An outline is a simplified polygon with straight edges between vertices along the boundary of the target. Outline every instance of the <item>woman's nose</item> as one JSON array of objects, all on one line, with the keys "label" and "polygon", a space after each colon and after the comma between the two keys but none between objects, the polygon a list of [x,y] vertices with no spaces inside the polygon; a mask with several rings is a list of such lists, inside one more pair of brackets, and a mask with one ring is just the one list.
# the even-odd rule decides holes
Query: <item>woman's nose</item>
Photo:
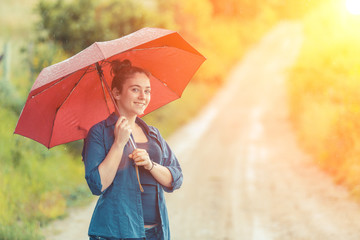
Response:
[{"label": "woman's nose", "polygon": [[145,93],[142,91],[141,90],[138,97],[141,99],[144,99],[145,97]]}]

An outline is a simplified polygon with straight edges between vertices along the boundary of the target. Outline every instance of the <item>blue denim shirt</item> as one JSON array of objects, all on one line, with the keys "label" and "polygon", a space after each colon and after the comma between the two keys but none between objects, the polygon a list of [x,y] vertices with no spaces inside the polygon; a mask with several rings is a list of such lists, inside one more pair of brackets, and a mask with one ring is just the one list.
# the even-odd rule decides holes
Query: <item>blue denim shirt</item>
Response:
[{"label": "blue denim shirt", "polygon": [[[129,142],[125,145],[123,156],[116,175],[111,185],[103,191],[100,177],[98,167],[105,158],[109,151],[114,141],[114,126],[118,118],[114,113],[105,120],[93,126],[90,130],[87,137],[84,142],[83,154],[82,152],[85,168],[85,178],[91,191],[95,195],[100,195],[91,220],[88,234],[98,236],[116,238],[144,238],[145,234],[143,214],[141,199],[141,194],[137,180],[136,173],[133,161],[127,157],[133,150]],[[164,191],[171,192],[181,187],[183,179],[182,171],[178,161],[166,142],[155,127],[149,126],[141,119],[137,118],[136,123],[141,126],[148,138],[153,138],[160,145],[162,152],[162,156],[158,159],[152,159],[170,170],[173,179],[172,186],[168,188],[157,183],[158,201],[161,220],[162,232],[162,239],[170,239],[169,221],[165,202]]]}]

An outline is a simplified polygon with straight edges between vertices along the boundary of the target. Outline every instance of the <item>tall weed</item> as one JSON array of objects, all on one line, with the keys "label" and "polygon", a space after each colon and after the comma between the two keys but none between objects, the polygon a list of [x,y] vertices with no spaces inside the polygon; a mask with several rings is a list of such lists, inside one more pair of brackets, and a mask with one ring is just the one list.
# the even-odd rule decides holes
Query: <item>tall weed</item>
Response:
[{"label": "tall weed", "polygon": [[[63,146],[50,151],[41,145],[30,140],[13,134],[11,130],[15,128],[17,117],[12,111],[0,107],[0,118],[3,122],[0,126],[0,163],[2,167],[0,169],[0,239],[39,239],[39,227],[52,219],[57,218],[66,214],[66,207],[70,203],[66,200],[70,197],[75,200],[77,198],[72,195],[81,186],[85,186],[82,163],[79,157],[74,157],[66,152]],[[17,232],[21,231],[21,235]]]}]

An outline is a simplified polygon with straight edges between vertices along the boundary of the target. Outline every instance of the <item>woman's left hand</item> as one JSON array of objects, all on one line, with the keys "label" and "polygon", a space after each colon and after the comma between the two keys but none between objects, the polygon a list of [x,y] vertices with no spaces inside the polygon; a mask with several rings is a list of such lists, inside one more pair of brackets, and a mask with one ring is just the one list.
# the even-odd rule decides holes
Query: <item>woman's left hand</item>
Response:
[{"label": "woman's left hand", "polygon": [[133,159],[136,165],[138,166],[142,166],[147,170],[148,170],[152,167],[152,163],[148,154],[146,150],[144,149],[135,149],[129,156],[129,158]]}]

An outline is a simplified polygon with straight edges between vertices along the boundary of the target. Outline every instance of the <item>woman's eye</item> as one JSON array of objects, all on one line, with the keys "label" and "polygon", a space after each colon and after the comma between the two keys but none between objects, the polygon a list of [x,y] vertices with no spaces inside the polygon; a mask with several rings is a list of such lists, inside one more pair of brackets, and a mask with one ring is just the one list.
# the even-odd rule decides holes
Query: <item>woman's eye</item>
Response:
[{"label": "woman's eye", "polygon": [[151,90],[145,90],[146,95],[147,94],[151,94]]},{"label": "woman's eye", "polygon": [[133,88],[132,91],[134,92],[138,92],[140,90],[136,88]]}]

